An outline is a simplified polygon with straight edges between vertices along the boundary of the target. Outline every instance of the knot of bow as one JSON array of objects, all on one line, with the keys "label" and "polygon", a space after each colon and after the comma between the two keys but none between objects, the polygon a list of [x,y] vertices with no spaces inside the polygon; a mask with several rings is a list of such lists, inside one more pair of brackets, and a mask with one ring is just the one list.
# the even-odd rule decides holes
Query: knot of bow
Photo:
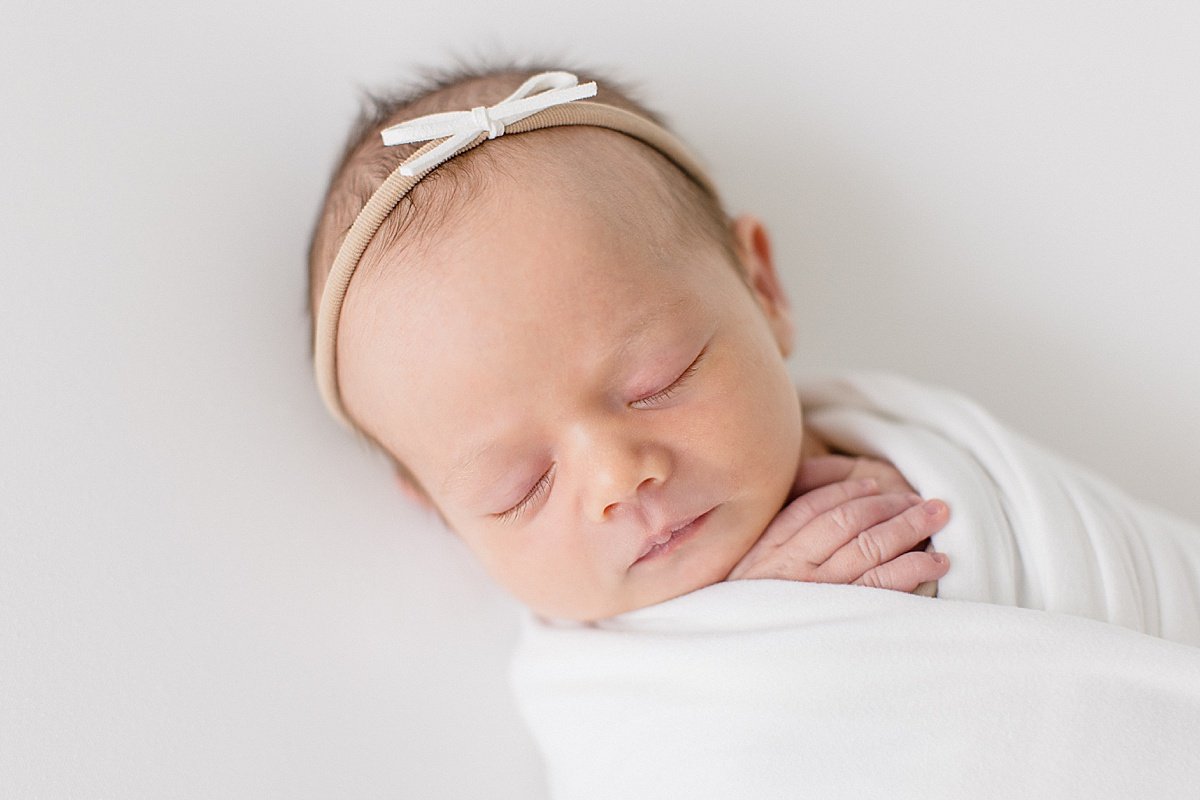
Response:
[{"label": "knot of bow", "polygon": [[383,145],[388,146],[426,141],[444,137],[449,137],[419,157],[409,160],[400,166],[401,175],[412,176],[425,172],[454,156],[480,134],[486,132],[489,139],[502,135],[506,126],[547,108],[595,95],[598,90],[594,81],[580,85],[575,74],[559,71],[540,73],[531,77],[508,97],[492,106],[478,106],[469,110],[435,113],[399,123],[382,131]]}]

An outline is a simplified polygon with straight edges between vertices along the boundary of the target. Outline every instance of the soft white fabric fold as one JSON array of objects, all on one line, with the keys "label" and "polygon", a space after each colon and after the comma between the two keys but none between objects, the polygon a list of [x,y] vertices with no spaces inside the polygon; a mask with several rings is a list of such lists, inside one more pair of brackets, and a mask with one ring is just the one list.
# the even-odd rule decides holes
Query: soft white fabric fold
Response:
[{"label": "soft white fabric fold", "polygon": [[801,388],[807,420],[839,449],[891,459],[922,494],[947,499],[953,520],[933,541],[953,562],[936,599],[866,588],[758,580],[724,583],[589,626],[527,617],[511,675],[518,702],[545,757],[554,798],[879,797],[1193,797],[1200,782],[1200,646],[1200,579],[1200,529],[1161,511],[1135,502],[1107,483],[1013,433],[965,398],[892,376],[857,375]]}]

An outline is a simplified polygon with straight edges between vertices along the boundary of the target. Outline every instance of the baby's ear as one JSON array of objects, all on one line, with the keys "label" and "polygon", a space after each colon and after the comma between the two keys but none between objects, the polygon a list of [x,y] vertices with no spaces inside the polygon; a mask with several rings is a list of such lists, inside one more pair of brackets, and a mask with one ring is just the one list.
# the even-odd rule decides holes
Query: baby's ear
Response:
[{"label": "baby's ear", "polygon": [[731,228],[747,281],[766,317],[782,353],[785,357],[791,354],[794,330],[790,314],[790,306],[777,274],[772,257],[770,241],[765,227],[761,220],[751,214],[741,214],[731,221]]}]

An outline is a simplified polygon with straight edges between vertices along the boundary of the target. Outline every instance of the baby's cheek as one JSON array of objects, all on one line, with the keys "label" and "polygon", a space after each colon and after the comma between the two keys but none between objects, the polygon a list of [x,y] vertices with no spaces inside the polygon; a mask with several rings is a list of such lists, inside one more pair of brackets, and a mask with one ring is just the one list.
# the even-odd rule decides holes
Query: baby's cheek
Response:
[{"label": "baby's cheek", "polygon": [[611,604],[610,595],[616,582],[602,570],[604,565],[613,561],[610,553],[606,562],[603,553],[596,552],[596,544],[606,539],[598,536],[588,536],[575,521],[548,512],[528,526],[497,530],[468,544],[494,580],[523,605],[545,615],[570,619],[596,616]]},{"label": "baby's cheek", "polygon": [[735,438],[728,443],[731,461],[750,484],[749,488],[761,495],[763,506],[762,514],[769,522],[783,505],[794,482],[799,465],[803,434],[802,417],[798,397],[785,373],[781,381],[778,375],[759,375],[757,382],[748,380],[746,384],[750,388],[741,398],[733,431]]}]

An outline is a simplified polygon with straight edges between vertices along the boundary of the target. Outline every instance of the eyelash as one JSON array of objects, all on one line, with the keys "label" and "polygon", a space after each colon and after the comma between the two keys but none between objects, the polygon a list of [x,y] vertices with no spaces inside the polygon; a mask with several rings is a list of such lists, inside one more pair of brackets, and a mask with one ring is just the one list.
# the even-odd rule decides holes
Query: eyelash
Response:
[{"label": "eyelash", "polygon": [[[510,524],[518,520],[525,511],[549,489],[555,467],[552,466],[538,481],[521,501],[508,510],[495,515],[501,523]],[[695,359],[670,385],[656,393],[634,402],[654,404],[670,398],[697,370],[700,363],[706,353],[706,348],[699,353]]]},{"label": "eyelash", "polygon": [[635,403],[643,404],[648,403],[652,405],[663,401],[670,398],[696,371],[706,352],[706,347],[698,354],[696,358],[681,375],[667,387],[654,394],[636,401]]},{"label": "eyelash", "polygon": [[506,511],[496,515],[497,519],[503,523],[510,523],[514,522],[543,494],[548,490],[555,467],[552,466],[539,480],[529,492],[518,504]]}]

